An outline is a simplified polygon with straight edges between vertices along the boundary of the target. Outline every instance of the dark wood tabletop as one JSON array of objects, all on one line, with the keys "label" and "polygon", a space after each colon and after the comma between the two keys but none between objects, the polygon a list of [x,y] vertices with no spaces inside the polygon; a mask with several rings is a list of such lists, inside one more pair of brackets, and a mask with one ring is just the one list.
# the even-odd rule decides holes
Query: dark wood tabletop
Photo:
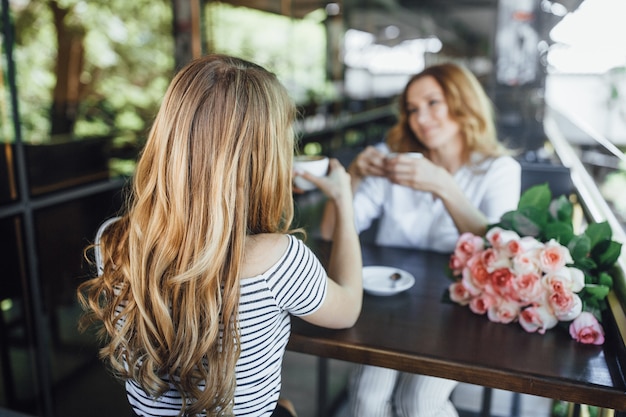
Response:
[{"label": "dark wood tabletop", "polygon": [[[416,282],[410,290],[391,296],[379,296],[365,295],[361,316],[354,327],[344,330],[330,330],[311,325],[298,318],[292,318],[292,332],[288,348],[293,351],[357,363],[381,366],[409,372],[431,375],[484,386],[617,410],[626,410],[626,385],[622,368],[623,344],[618,336],[613,337],[610,323],[604,323],[607,328],[607,340],[603,346],[583,345],[571,339],[566,328],[553,328],[543,335],[525,332],[518,323],[507,324],[491,323],[487,317],[474,314],[466,307],[442,301],[442,296],[451,282],[444,271],[450,256],[445,254],[401,248],[385,247],[362,243],[363,264],[398,267],[414,275]],[[329,244],[313,239],[309,245],[324,259],[328,254]]]}]

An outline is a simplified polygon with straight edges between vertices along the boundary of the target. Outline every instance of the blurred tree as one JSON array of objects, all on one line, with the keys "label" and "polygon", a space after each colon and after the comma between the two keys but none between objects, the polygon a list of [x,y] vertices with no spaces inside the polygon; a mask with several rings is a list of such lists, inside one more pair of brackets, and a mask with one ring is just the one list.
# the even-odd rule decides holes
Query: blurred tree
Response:
[{"label": "blurred tree", "polygon": [[53,93],[53,99],[50,116],[51,128],[51,135],[64,134],[72,134],[77,115],[81,90],[86,86],[79,80],[84,67],[84,40],[86,30],[82,24],[71,24],[69,16],[75,5],[61,6],[58,1],[51,0],[48,4],[52,12],[54,26],[56,30],[57,50],[56,71],[56,82]]},{"label": "blurred tree", "polygon": [[[212,52],[230,53],[260,64],[274,72],[289,91],[293,99],[299,104],[306,104],[313,95],[319,102],[332,101],[338,95],[333,85],[326,75],[326,35],[324,21],[326,14],[322,7],[301,19],[297,19],[243,7],[236,7],[217,1],[206,1],[205,18],[204,22],[206,43]],[[254,29],[259,27],[264,27],[262,31]],[[242,28],[234,31],[233,27]]]},{"label": "blurred tree", "polygon": [[116,136],[119,140],[135,142],[145,132],[147,123],[152,119],[174,70],[172,27],[172,9],[170,0],[37,0],[22,0],[11,3],[16,29],[16,60],[22,124],[26,141],[37,143],[53,140],[57,137]]},{"label": "blurred tree", "polygon": [[[16,30],[15,56],[23,140],[30,143],[44,143],[81,137],[114,136],[116,148],[129,149],[128,156],[132,158],[142,142],[175,69],[173,5],[171,0],[11,0],[11,8]],[[322,9],[301,20],[206,2],[218,7],[209,11],[205,33],[213,51],[235,54],[257,62],[276,72],[298,102],[305,102],[311,90],[323,99],[333,99],[335,89],[325,77],[325,35],[322,21],[325,16]],[[244,30],[261,26],[267,28],[262,31]],[[233,31],[233,27],[243,28]]]}]

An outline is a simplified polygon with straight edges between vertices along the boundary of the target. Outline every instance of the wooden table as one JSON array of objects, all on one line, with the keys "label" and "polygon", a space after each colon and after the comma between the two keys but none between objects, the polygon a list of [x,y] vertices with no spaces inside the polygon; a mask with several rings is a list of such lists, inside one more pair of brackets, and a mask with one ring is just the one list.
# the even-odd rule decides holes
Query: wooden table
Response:
[{"label": "wooden table", "polygon": [[[565,328],[554,328],[543,335],[526,333],[518,324],[500,324],[490,322],[487,317],[474,314],[467,307],[441,302],[442,296],[451,281],[444,273],[449,256],[432,252],[363,244],[363,265],[380,265],[397,267],[412,273],[416,279],[415,285],[406,292],[387,297],[365,295],[362,313],[355,327],[344,330],[331,330],[313,326],[296,317],[292,321],[292,331],[288,350],[357,363],[381,366],[409,372],[431,375],[499,389],[558,399],[578,404],[596,405],[605,409],[626,410],[626,385],[623,369],[624,346],[620,338],[614,335],[610,318],[604,322],[608,336],[604,346],[583,345],[572,340]],[[310,245],[323,259],[328,255],[329,244],[313,240]]]}]

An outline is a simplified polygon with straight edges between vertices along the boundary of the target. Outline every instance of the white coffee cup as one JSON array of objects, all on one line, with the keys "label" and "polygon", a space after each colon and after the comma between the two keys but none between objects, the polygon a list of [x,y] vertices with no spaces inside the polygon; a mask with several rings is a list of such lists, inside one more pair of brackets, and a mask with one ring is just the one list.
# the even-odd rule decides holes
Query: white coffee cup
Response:
[{"label": "white coffee cup", "polygon": [[[305,171],[311,174],[319,177],[324,176],[327,174],[329,166],[329,158],[321,155],[299,155],[294,157],[293,166],[295,171],[303,172]],[[300,176],[294,176],[294,185],[298,188],[305,191],[309,191],[316,188],[316,185]]]},{"label": "white coffee cup", "polygon": [[419,159],[424,157],[422,153],[418,152],[393,152],[386,155],[386,158],[393,158],[399,155],[406,155],[410,157]]}]

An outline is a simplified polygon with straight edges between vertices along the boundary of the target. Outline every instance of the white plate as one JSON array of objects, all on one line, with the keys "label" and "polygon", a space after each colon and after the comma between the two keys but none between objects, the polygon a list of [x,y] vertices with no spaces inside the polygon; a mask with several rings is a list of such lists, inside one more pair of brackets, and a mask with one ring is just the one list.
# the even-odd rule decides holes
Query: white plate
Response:
[{"label": "white plate", "polygon": [[[385,266],[367,266],[363,268],[363,287],[366,292],[373,295],[382,296],[388,296],[396,294],[411,288],[415,284],[415,280],[414,276],[406,271],[396,268]],[[400,274],[401,278],[394,282],[390,278],[391,275],[396,272]]]}]

